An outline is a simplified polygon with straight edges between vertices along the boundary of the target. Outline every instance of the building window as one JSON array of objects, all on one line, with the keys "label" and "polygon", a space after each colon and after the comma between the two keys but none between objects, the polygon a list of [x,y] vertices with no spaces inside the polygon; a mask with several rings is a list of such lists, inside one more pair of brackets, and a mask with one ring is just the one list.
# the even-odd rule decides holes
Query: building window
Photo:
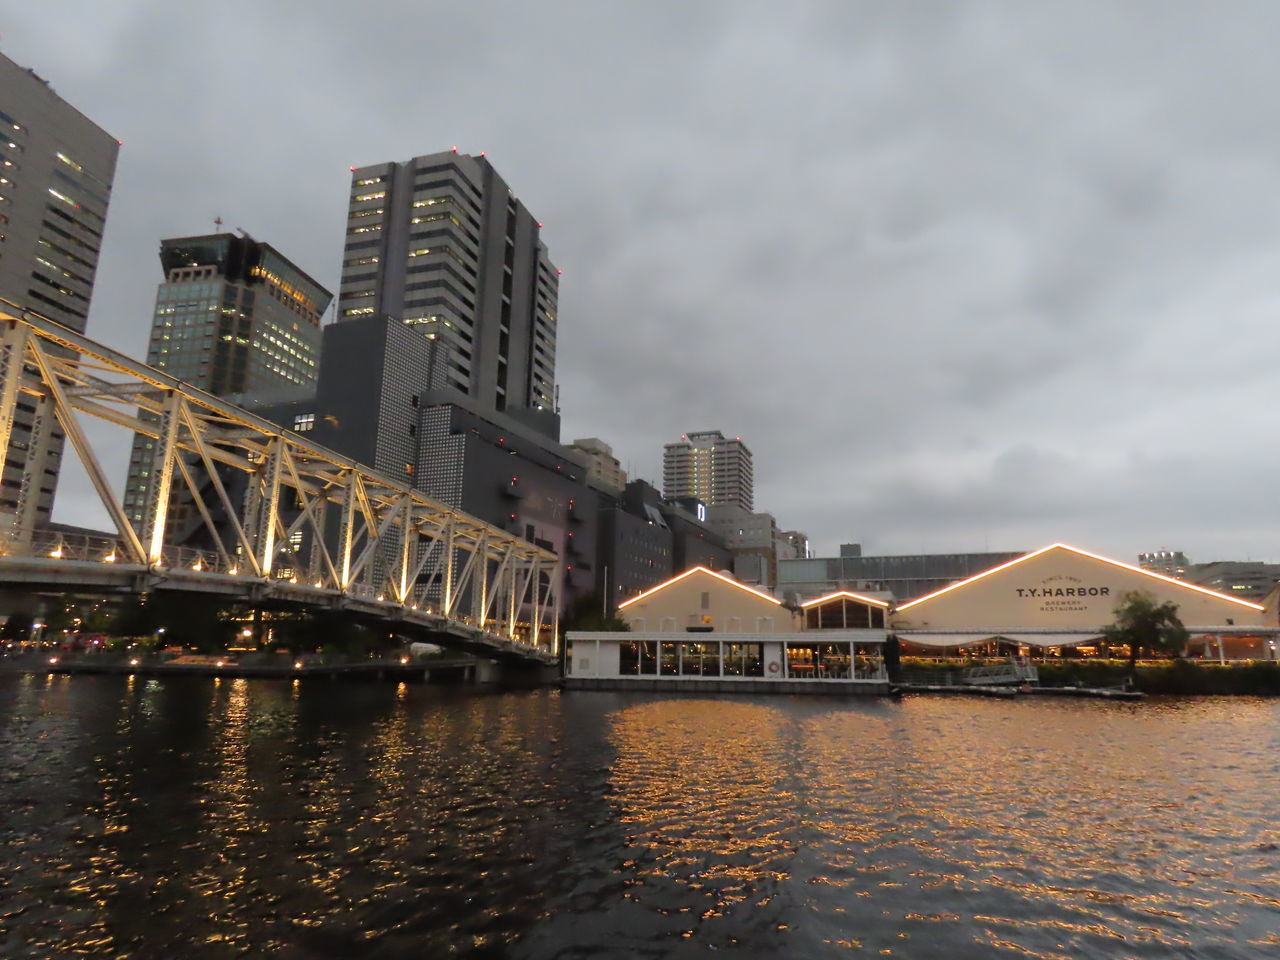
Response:
[{"label": "building window", "polygon": [[293,427],[294,431],[299,432],[306,432],[311,431],[314,427],[316,414],[312,413],[295,415]]},{"label": "building window", "polygon": [[623,675],[657,675],[657,643],[653,641],[638,641],[621,644],[619,650],[619,673]]}]

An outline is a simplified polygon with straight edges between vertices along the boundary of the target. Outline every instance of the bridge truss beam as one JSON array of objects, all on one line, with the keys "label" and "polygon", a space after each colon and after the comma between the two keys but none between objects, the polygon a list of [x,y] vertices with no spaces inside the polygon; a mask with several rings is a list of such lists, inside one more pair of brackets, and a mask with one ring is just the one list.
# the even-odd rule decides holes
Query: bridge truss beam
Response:
[{"label": "bridge truss beam", "polygon": [[[10,452],[16,406],[24,399],[61,425],[118,535],[106,555],[80,559],[136,564],[156,575],[178,563],[190,571],[257,579],[265,598],[278,586],[295,596],[300,586],[332,598],[351,598],[435,613],[542,653],[556,653],[560,582],[557,556],[235,406],[9,302],[0,300],[0,474]],[[150,438],[149,488],[141,522],[136,530],[101,466],[98,453],[81,420],[100,420]],[[42,467],[29,457],[15,510],[0,508],[0,537],[5,554],[23,557],[48,547],[34,533],[33,516],[40,478],[25,476]],[[208,532],[215,549],[195,555],[171,544],[175,504]]]}]

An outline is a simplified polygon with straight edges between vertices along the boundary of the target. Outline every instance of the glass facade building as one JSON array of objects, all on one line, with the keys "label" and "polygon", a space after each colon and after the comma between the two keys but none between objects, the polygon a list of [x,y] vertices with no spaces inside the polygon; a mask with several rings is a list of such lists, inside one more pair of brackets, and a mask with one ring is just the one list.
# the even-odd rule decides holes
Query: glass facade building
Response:
[{"label": "glass facade building", "polygon": [[[160,258],[166,276],[158,289],[146,362],[196,387],[221,396],[293,387],[306,388],[315,384],[318,367],[322,317],[333,295],[269,245],[244,236],[222,234],[162,240]],[[141,523],[150,488],[148,464],[156,441],[140,434],[135,437],[124,500],[127,515],[136,526]]]}]

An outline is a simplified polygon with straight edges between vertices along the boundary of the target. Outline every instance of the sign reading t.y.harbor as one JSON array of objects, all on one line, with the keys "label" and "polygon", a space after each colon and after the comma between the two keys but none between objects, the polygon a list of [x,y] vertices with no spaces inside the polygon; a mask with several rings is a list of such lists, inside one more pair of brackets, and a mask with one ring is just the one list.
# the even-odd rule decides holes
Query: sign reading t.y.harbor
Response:
[{"label": "sign reading t.y.harbor", "polygon": [[1013,589],[1019,598],[1038,600],[1038,610],[1045,613],[1085,612],[1091,606],[1087,602],[1089,598],[1109,598],[1111,594],[1111,587],[1085,583],[1081,578],[1067,575],[1054,575],[1044,579],[1039,586],[1017,587]]}]

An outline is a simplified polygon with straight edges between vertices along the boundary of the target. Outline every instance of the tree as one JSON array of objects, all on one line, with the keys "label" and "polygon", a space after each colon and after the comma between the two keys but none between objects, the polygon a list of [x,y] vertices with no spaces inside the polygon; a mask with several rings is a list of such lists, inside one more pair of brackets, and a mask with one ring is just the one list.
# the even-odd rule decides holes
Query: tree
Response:
[{"label": "tree", "polygon": [[45,626],[45,636],[50,639],[54,639],[54,634],[63,633],[71,630],[75,623],[71,597],[63,595],[47,603],[43,619]]},{"label": "tree", "polygon": [[1116,621],[1104,629],[1104,636],[1109,643],[1126,644],[1129,649],[1129,676],[1131,681],[1136,678],[1136,664],[1140,651],[1177,655],[1183,651],[1189,638],[1188,632],[1177,615],[1177,605],[1171,601],[1157,604],[1155,597],[1143,591],[1132,591],[1124,593],[1114,610]]},{"label": "tree", "polygon": [[10,615],[0,631],[0,638],[22,642],[27,642],[30,638],[35,618],[28,612],[19,611]]},{"label": "tree", "polygon": [[110,628],[111,635],[127,637],[158,637],[163,628],[163,643],[192,646],[205,653],[223,652],[235,637],[236,624],[229,619],[224,609],[225,601],[215,597],[154,593],[133,598],[122,604]]},{"label": "tree", "polygon": [[628,622],[616,616],[604,616],[601,597],[597,591],[576,599],[562,619],[561,628],[564,631],[574,630],[604,632],[626,632],[631,629]]},{"label": "tree", "polygon": [[901,679],[901,644],[896,634],[887,637],[883,649],[883,660],[890,683],[899,683]]}]

